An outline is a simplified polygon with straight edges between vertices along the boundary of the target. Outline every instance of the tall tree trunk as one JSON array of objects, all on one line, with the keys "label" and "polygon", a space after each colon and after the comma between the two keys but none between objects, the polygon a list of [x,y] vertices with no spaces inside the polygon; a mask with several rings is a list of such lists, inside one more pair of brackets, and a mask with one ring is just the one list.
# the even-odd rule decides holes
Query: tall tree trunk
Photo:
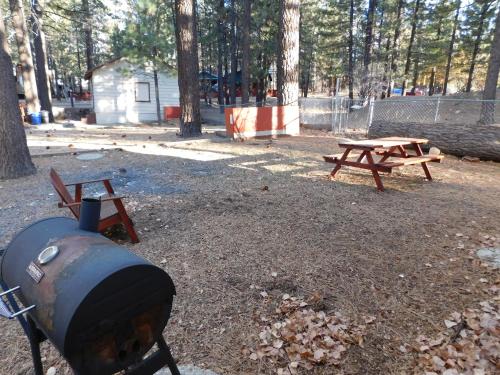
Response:
[{"label": "tall tree trunk", "polygon": [[156,110],[158,126],[162,124],[162,117],[160,101],[159,87],[158,76],[158,71],[155,63],[155,66],[153,72],[154,84],[155,92]]},{"label": "tall tree trunk", "polygon": [[87,70],[91,70],[94,66],[93,42],[92,33],[92,16],[90,12],[89,4],[89,0],[82,0],[82,11],[84,30],[85,36],[85,40],[86,60]]},{"label": "tall tree trunk", "polygon": [[201,136],[201,122],[199,92],[198,67],[197,34],[196,15],[195,17],[196,5],[196,0],[175,0],[176,27],[175,29],[177,50],[178,78],[180,97],[181,114],[180,123],[180,136],[184,137],[197,136]]},{"label": "tall tree trunk", "polygon": [[33,5],[34,13],[37,18],[33,17],[34,39],[35,55],[35,59],[37,70],[37,84],[39,97],[40,101],[41,109],[49,112],[49,121],[53,123],[54,119],[52,111],[52,100],[50,88],[50,83],[49,79],[50,75],[48,65],[46,44],[45,35],[43,29],[43,10],[44,4],[43,0],[34,0]]},{"label": "tall tree trunk", "polygon": [[250,74],[250,37],[251,15],[251,7],[252,3],[251,0],[243,0],[243,6],[242,29],[242,53],[241,76],[242,105],[249,103]]},{"label": "tall tree trunk", "polygon": [[225,104],[228,105],[230,104],[230,97],[228,89],[229,80],[229,76],[228,55],[228,51],[227,34],[225,29],[224,31],[223,38],[224,52],[223,56],[224,60],[224,80],[225,78],[224,90]]},{"label": "tall tree trunk", "polygon": [[491,3],[487,0],[484,0],[481,9],[479,24],[476,32],[477,32],[476,38],[474,44],[473,52],[471,57],[467,83],[465,92],[469,92],[471,91],[474,72],[476,61],[476,59],[480,49],[480,45],[482,38],[485,17]]},{"label": "tall tree trunk", "polygon": [[[419,74],[419,66],[421,55],[421,51],[419,50],[417,55],[414,60],[414,68],[412,84],[412,89],[411,91],[415,96],[417,87]],[[420,44],[419,42],[419,46],[420,48]]]},{"label": "tall tree trunk", "polygon": [[218,73],[218,103],[221,109],[224,104],[224,86],[223,63],[223,55],[225,50],[224,45],[224,33],[225,35],[224,26],[224,15],[225,9],[224,4],[224,0],[220,0],[218,10],[217,38],[217,48],[218,52],[217,56],[218,66],[217,65]]},{"label": "tall tree trunk", "polygon": [[353,56],[353,46],[354,42],[353,39],[354,17],[354,0],[350,0],[349,24],[349,28],[348,51],[348,76],[349,98],[352,100],[354,97],[354,77],[353,73],[354,69]]},{"label": "tall tree trunk", "polygon": [[444,97],[447,93],[447,90],[450,70],[451,68],[451,63],[453,54],[456,35],[456,31],[458,24],[458,20],[460,8],[461,0],[457,0],[456,4],[456,8],[454,21],[453,28],[448,51],[447,63],[445,73],[443,90],[442,94]]},{"label": "tall tree trunk", "polygon": [[390,97],[392,93],[392,77],[396,74],[397,70],[396,60],[397,60],[399,48],[399,40],[401,24],[401,14],[404,4],[404,0],[399,0],[397,6],[396,19],[393,38],[392,44],[392,48],[390,68],[390,74],[387,95],[387,97]]},{"label": "tall tree trunk", "polygon": [[412,25],[407,53],[405,68],[404,73],[404,77],[401,96],[404,96],[406,87],[407,77],[410,71],[413,44],[415,39],[416,31],[417,26],[418,22],[420,2],[422,0],[416,0],[413,14],[412,19]]},{"label": "tall tree trunk", "polygon": [[371,55],[373,39],[373,30],[374,16],[377,4],[377,0],[369,0],[369,5],[368,9],[366,26],[365,31],[365,40],[363,62],[363,74],[361,88],[361,94],[363,97],[367,97],[371,95],[371,88],[370,75],[369,71],[371,62]]},{"label": "tall tree trunk", "polygon": [[231,0],[231,36],[230,40],[231,70],[230,95],[231,104],[236,104],[236,83],[238,63],[237,58],[237,46],[236,23],[236,15],[235,0]]},{"label": "tall tree trunk", "polygon": [[304,84],[303,93],[303,95],[306,99],[308,96],[309,89],[310,83],[310,77],[311,71],[310,73],[311,66],[311,62],[310,60],[308,65],[309,65],[307,70],[305,79]]},{"label": "tall tree trunk", "polygon": [[432,67],[430,79],[429,84],[429,91],[428,95],[431,96],[433,96],[435,89],[435,80],[436,66]]},{"label": "tall tree trunk", "polygon": [[[257,64],[259,69],[257,86],[256,101],[256,106],[260,107],[264,105],[266,92],[265,82],[265,78],[267,73],[263,73],[264,69],[264,66],[266,66],[262,50],[257,57]],[[260,38],[260,30],[257,30],[257,40],[261,39]]]},{"label": "tall tree trunk", "polygon": [[493,124],[495,121],[495,105],[496,93],[500,68],[500,9],[497,13],[495,27],[493,42],[492,42],[488,67],[485,84],[483,95],[483,100],[486,100],[482,104],[480,119],[480,123],[485,124]]},{"label": "tall tree trunk", "polygon": [[382,82],[386,85],[386,89],[381,93],[381,97],[382,99],[386,97],[387,95],[387,91],[390,91],[389,87],[390,87],[391,74],[390,73],[391,69],[390,62],[390,58],[391,52],[390,54],[391,44],[391,39],[387,37],[385,49],[385,53],[384,72]]},{"label": "tall tree trunk", "polygon": [[83,94],[82,75],[81,60],[80,45],[78,35],[75,41],[75,42],[77,50],[77,62],[79,78],[79,91],[80,95]]},{"label": "tall tree trunk", "polygon": [[12,20],[17,44],[20,64],[22,65],[23,85],[27,105],[29,112],[39,112],[40,108],[40,104],[38,96],[38,92],[29,37],[29,34],[27,29],[22,0],[9,0],[10,8],[12,15]]},{"label": "tall tree trunk", "polygon": [[0,179],[15,178],[35,173],[35,167],[32,162],[27,145],[26,137],[18,105],[16,83],[12,71],[12,61],[9,52],[5,27],[3,20],[3,14],[0,6]]},{"label": "tall tree trunk", "polygon": [[277,74],[278,105],[298,105],[299,91],[299,56],[300,0],[279,0],[279,20]]}]

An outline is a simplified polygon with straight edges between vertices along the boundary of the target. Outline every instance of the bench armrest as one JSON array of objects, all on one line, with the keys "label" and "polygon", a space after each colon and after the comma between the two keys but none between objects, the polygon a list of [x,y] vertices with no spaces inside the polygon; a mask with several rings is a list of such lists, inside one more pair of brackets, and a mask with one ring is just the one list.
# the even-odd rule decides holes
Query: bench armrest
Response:
[{"label": "bench armrest", "polygon": [[66,186],[71,186],[87,184],[96,183],[101,182],[108,181],[112,180],[112,176],[111,178],[106,178],[91,180],[78,182],[68,183],[64,185]]},{"label": "bench armrest", "polygon": [[[58,207],[60,208],[67,207],[72,207],[79,206],[82,204],[81,200],[80,202],[76,202],[65,204],[61,202],[58,203]],[[102,202],[117,200],[120,200],[126,198],[126,196],[109,196],[111,197],[106,197],[99,200]]]}]

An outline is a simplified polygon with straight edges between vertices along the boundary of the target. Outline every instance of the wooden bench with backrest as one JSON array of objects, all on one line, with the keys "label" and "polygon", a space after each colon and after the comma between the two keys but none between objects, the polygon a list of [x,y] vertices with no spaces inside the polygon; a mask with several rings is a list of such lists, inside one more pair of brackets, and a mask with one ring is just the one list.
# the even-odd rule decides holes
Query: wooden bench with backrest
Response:
[{"label": "wooden bench with backrest", "polygon": [[[139,240],[134,228],[134,226],[124,207],[122,200],[124,197],[120,196],[116,196],[110,181],[112,179],[101,179],[69,183],[64,183],[58,173],[51,167],[50,174],[50,179],[53,186],[60,198],[59,207],[67,207],[78,220],[80,216],[80,208],[83,190],[84,185],[95,183],[103,183],[108,195],[101,197],[101,211],[98,229],[101,232],[114,225],[119,224],[123,225],[130,237],[132,243],[137,243]],[[66,187],[75,186],[75,193],[74,198],[70,193]]]}]

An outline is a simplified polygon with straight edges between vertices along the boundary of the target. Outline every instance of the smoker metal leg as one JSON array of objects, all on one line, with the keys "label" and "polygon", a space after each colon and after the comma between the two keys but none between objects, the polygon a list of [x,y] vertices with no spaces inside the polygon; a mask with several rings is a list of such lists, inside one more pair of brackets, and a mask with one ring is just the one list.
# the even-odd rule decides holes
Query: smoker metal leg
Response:
[{"label": "smoker metal leg", "polygon": [[[39,334],[36,325],[32,319],[31,319],[28,314],[26,319],[23,314],[17,315],[17,319],[23,329],[29,340],[32,356],[34,368],[35,375],[44,375],[43,366],[41,360],[40,347],[39,345],[41,341],[43,341]],[[10,293],[6,296],[12,308],[16,311],[21,310],[18,305],[16,301],[12,295]],[[0,287],[5,290],[8,289],[7,285],[0,279]]]},{"label": "smoker metal leg", "polygon": [[28,315],[27,319],[28,327],[27,333],[29,340],[32,356],[35,375],[44,375],[43,367],[41,359],[40,346],[40,338],[38,334],[36,325],[32,319]]},{"label": "smoker metal leg", "polygon": [[170,370],[172,375],[180,375],[180,374],[179,370],[171,353],[169,348],[164,339],[162,335],[158,341],[157,344],[160,350],[165,352],[167,364]]},{"label": "smoker metal leg", "polygon": [[158,351],[154,353],[144,361],[133,367],[125,371],[125,374],[130,375],[151,375],[155,373],[161,369],[166,365],[168,366],[172,375],[181,375],[173,358],[169,348],[163,338],[164,337],[160,337],[157,342],[158,347]]}]

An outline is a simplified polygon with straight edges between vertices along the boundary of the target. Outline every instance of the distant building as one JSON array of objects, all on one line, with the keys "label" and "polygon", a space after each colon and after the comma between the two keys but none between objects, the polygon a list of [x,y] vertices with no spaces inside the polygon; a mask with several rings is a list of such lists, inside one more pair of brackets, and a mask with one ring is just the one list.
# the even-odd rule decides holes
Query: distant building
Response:
[{"label": "distant building", "polygon": [[[96,124],[102,124],[136,123],[157,121],[155,88],[152,71],[135,66],[122,57],[100,65],[89,71],[85,75],[85,79],[90,81],[93,108],[96,115]],[[179,91],[177,77],[162,72],[158,72],[160,107],[163,113],[163,106],[179,106]]]}]

